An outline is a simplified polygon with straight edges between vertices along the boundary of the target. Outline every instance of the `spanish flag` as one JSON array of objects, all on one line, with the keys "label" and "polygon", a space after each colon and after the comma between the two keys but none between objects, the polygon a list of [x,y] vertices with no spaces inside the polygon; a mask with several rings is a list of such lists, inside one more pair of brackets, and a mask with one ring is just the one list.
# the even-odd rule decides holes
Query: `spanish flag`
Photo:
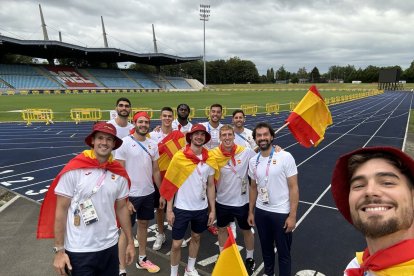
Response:
[{"label": "spanish flag", "polygon": [[307,93],[288,117],[286,121],[290,130],[297,141],[302,145],[308,148],[312,146],[316,147],[324,138],[325,131],[328,126],[332,124],[332,119],[331,114],[323,98],[319,93],[316,86],[312,85]]},{"label": "spanish flag", "polygon": [[100,164],[94,154],[93,150],[85,150],[69,161],[53,181],[48,190],[41,207],[38,221],[37,236],[38,239],[49,238],[54,238],[54,230],[55,214],[57,198],[54,191],[58,183],[61,176],[66,172],[77,169],[92,168],[99,168],[108,170],[113,173],[124,177],[128,180],[128,184],[130,187],[130,180],[126,171],[119,162],[113,160],[111,156],[107,162]]},{"label": "spanish flag", "polygon": [[158,164],[160,169],[161,177],[164,178],[165,174],[174,154],[185,146],[186,143],[184,134],[180,130],[175,130],[166,136],[158,145],[159,155]]},{"label": "spanish flag", "polygon": [[230,152],[226,151],[223,147],[221,143],[220,146],[213,149],[209,151],[209,153],[212,157],[216,159],[218,170],[215,171],[215,179],[219,180],[220,169],[224,167],[230,160],[233,164],[233,166],[236,166],[235,155],[236,155],[244,151],[245,147],[237,145],[234,145]]},{"label": "spanish flag", "polygon": [[248,273],[246,269],[242,259],[230,227],[227,227],[228,234],[228,238],[213,270],[212,275],[213,276],[233,275],[248,276]]},{"label": "spanish flag", "polygon": [[202,150],[202,159],[198,158],[191,149],[190,145],[188,143],[185,148],[177,152],[173,157],[169,165],[164,178],[163,178],[160,189],[160,193],[168,202],[172,199],[174,195],[181,186],[193,172],[196,168],[197,164],[201,162],[205,163],[211,166],[214,170],[218,171],[217,163],[215,159],[209,156],[208,150],[203,147]]}]

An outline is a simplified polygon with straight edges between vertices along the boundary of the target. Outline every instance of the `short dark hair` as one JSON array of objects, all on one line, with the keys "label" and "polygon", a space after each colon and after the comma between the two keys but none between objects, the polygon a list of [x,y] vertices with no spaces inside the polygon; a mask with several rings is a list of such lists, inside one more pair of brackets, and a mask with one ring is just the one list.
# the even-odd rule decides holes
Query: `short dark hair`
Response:
[{"label": "short dark hair", "polygon": [[263,128],[267,128],[269,130],[270,134],[272,137],[273,138],[274,138],[274,134],[275,132],[271,126],[270,124],[263,122],[261,122],[257,124],[253,130],[252,135],[254,140],[256,140],[256,133],[257,129]]},{"label": "short dark hair", "polygon": [[173,113],[173,109],[170,107],[163,107],[160,112],[161,113],[164,111],[168,111],[172,113]]},{"label": "short dark hair", "polygon": [[210,111],[213,107],[218,107],[222,110],[223,109],[221,104],[215,103],[216,104],[212,104],[210,107]]},{"label": "short dark hair", "polygon": [[119,102],[123,101],[128,102],[131,107],[131,103],[129,99],[124,97],[122,97],[120,98],[116,101],[116,107],[119,103]]},{"label": "short dark hair", "polygon": [[190,108],[188,104],[182,103],[178,105],[177,108],[177,113],[180,108],[180,107],[184,106],[190,113]]},{"label": "short dark hair", "polygon": [[232,116],[233,117],[238,113],[242,113],[244,118],[245,116],[245,115],[244,111],[240,109],[237,109],[233,111]]},{"label": "short dark hair", "polygon": [[352,155],[348,160],[348,175],[350,180],[353,175],[358,168],[363,164],[368,161],[372,159],[383,159],[391,165],[400,171],[400,173],[404,175],[408,178],[409,186],[412,190],[414,187],[414,181],[412,173],[407,167],[399,158],[392,154],[387,152],[376,152],[372,153],[368,152],[367,153],[363,153]]}]

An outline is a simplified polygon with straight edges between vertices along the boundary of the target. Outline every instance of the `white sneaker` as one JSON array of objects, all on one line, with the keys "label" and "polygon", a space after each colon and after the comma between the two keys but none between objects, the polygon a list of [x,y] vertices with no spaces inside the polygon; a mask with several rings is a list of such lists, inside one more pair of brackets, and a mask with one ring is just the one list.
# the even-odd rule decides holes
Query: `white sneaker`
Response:
[{"label": "white sneaker", "polygon": [[188,271],[186,267],[185,270],[184,276],[199,276],[199,275],[196,269],[191,270],[193,271]]},{"label": "white sneaker", "polygon": [[156,237],[156,239],[154,243],[152,248],[154,249],[152,250],[157,250],[161,249],[163,243],[165,243],[166,239],[166,238],[165,234],[157,234]]},{"label": "white sneaker", "polygon": [[134,243],[134,247],[137,248],[139,247],[139,243],[136,237],[136,236],[133,237]]},{"label": "white sneaker", "polygon": [[235,239],[237,238],[236,225],[237,224],[233,221],[234,222],[230,222],[230,227],[232,231],[234,238]]},{"label": "white sneaker", "polygon": [[188,243],[186,239],[184,237],[182,244],[181,243],[181,248],[184,248],[188,246]]}]

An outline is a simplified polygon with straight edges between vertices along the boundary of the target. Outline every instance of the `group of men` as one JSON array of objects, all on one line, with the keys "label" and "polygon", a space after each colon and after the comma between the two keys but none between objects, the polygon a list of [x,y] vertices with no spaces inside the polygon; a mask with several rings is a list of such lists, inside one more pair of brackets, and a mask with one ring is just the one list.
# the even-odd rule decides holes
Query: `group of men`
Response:
[{"label": "group of men", "polygon": [[[158,233],[152,249],[159,250],[166,239],[164,228],[164,211],[168,223],[172,228],[171,263],[170,275],[178,275],[178,266],[186,231],[190,225],[191,235],[188,260],[184,275],[198,275],[195,265],[200,245],[200,235],[216,222],[218,227],[219,251],[223,250],[227,235],[226,227],[237,221],[243,235],[246,250],[245,265],[250,274],[255,269],[253,225],[257,228],[263,256],[265,275],[274,275],[276,246],[278,258],[279,275],[291,275],[291,262],[290,251],[299,198],[296,163],[291,154],[273,145],[274,131],[268,123],[258,123],[252,131],[244,128],[245,118],[242,110],[234,110],[232,125],[221,125],[222,107],[218,104],[211,105],[209,122],[192,125],[188,119],[190,107],[181,103],[177,108],[177,119],[173,120],[173,110],[167,106],[161,110],[161,127],[149,132],[150,118],[146,112],[139,112],[133,115],[133,125],[128,122],[132,104],[125,98],[120,98],[116,103],[117,117],[107,123],[96,123],[84,142],[93,149],[83,152],[68,163],[52,184],[46,196],[41,213],[55,197],[53,229],[55,238],[55,253],[54,266],[57,273],[63,275],[68,270],[74,275],[126,275],[125,266],[131,264],[135,255],[134,241],[131,227],[137,222],[138,257],[136,267],[154,273],[160,268],[146,257],[148,221],[154,218],[155,207]],[[383,147],[362,149],[342,157],[336,165],[332,182],[332,192],[338,208],[345,218],[366,235],[368,248],[348,265],[344,275],[413,275],[414,196],[413,181],[414,161],[397,149]],[[392,252],[402,258],[390,258]],[[43,224],[39,219],[39,230]],[[170,159],[165,164],[167,154]],[[408,253],[400,254],[401,249]],[[118,240],[119,225],[121,233]]]}]

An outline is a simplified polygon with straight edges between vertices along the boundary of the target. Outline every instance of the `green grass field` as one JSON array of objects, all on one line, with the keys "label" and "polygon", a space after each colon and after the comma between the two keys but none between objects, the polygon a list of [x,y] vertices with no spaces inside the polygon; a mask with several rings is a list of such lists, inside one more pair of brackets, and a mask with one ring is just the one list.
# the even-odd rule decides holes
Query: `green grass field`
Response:
[{"label": "green grass field", "polygon": [[[92,94],[28,95],[0,96],[0,121],[22,121],[20,110],[31,108],[45,108],[54,110],[54,121],[70,120],[70,108],[100,108],[103,112],[103,119],[109,118],[109,110],[113,110],[115,105],[116,100],[120,97],[126,97],[131,100],[133,107],[147,107],[157,111],[164,106],[170,106],[174,108],[181,103],[186,103],[197,110],[196,117],[205,117],[204,108],[214,103],[219,103],[228,108],[228,113],[232,113],[232,109],[239,108],[243,104],[253,104],[259,106],[259,112],[265,112],[265,107],[266,103],[276,103],[281,104],[281,110],[289,110],[289,102],[298,102],[305,94],[310,86],[310,84],[299,84],[277,85],[272,84],[262,85],[212,85],[206,90],[198,92],[148,92],[134,93]],[[376,84],[363,84],[359,85],[345,84],[321,84],[317,86],[323,97],[327,98],[358,93],[366,89],[376,89]],[[153,116],[158,117],[159,113],[155,112]]]}]

